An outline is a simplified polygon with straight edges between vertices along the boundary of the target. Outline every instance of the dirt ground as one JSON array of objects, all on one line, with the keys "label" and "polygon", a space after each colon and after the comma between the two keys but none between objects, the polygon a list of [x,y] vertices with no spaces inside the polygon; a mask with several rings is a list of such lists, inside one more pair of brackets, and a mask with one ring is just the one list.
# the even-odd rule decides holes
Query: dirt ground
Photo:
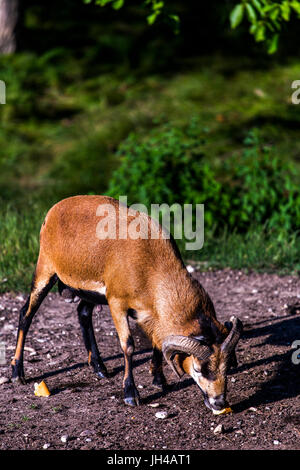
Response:
[{"label": "dirt ground", "polygon": [[[219,319],[224,321],[236,314],[243,322],[245,331],[237,348],[238,368],[230,373],[228,383],[228,399],[234,411],[231,415],[215,416],[205,407],[200,392],[192,380],[185,375],[179,383],[167,365],[164,370],[170,386],[164,395],[153,387],[149,369],[151,353],[150,344],[141,331],[131,322],[136,346],[134,375],[142,400],[141,406],[133,408],[124,405],[122,389],[123,360],[115,330],[107,307],[94,315],[94,325],[99,348],[110,375],[109,379],[97,380],[88,365],[74,304],[68,304],[56,294],[50,293],[35,317],[27,338],[24,365],[28,383],[23,386],[8,382],[0,385],[0,449],[132,449],[136,450],[249,449],[300,449],[300,365],[292,363],[292,342],[300,339],[300,277],[263,274],[246,274],[236,271],[224,270],[194,274],[212,297]],[[19,309],[24,302],[25,294],[6,294],[0,295],[0,341],[6,342],[6,365],[0,367],[0,377],[10,377],[9,361],[14,351]],[[46,381],[51,393],[51,397],[43,398],[34,396],[34,382]],[[167,411],[167,418],[161,419],[155,416],[158,411]],[[218,424],[223,424],[223,433],[213,433]]]}]

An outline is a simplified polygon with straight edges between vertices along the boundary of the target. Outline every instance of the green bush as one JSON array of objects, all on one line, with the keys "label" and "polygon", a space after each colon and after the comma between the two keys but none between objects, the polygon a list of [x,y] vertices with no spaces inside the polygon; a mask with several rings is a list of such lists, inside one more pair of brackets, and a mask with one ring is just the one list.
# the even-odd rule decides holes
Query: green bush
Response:
[{"label": "green bush", "polygon": [[223,216],[229,227],[238,231],[247,231],[250,225],[265,225],[267,229],[274,229],[281,233],[296,231],[300,225],[300,193],[297,181],[297,175],[292,166],[277,156],[275,151],[272,147],[264,145],[260,140],[258,131],[254,128],[244,141],[245,148],[242,154],[234,156],[224,163],[224,172],[227,181],[223,183],[222,206]]},{"label": "green bush", "polygon": [[196,140],[189,132],[166,125],[161,128],[150,131],[147,138],[141,140],[137,134],[133,133],[120,145],[117,155],[122,163],[112,176],[109,189],[109,194],[114,196],[127,195],[129,203],[141,202],[148,206],[152,203],[187,203],[192,202],[199,197],[199,189],[213,194],[219,189],[212,187],[216,184],[213,173],[203,159],[204,155],[201,146],[201,141]]},{"label": "green bush", "polygon": [[152,203],[205,204],[205,229],[214,229],[219,234],[226,228],[231,231],[242,233],[257,225],[282,233],[295,231],[300,225],[300,194],[296,177],[291,166],[276,156],[274,149],[262,144],[257,130],[252,130],[244,142],[243,152],[223,160],[219,165],[213,164],[205,154],[205,132],[198,129],[197,121],[193,120],[185,130],[168,125],[152,129],[144,139],[133,133],[120,145],[117,155],[120,160],[120,165],[111,178],[108,194],[115,197],[126,194],[129,203],[143,203],[149,208]]},{"label": "green bush", "polygon": [[68,83],[77,76],[77,71],[73,61],[71,69],[69,64],[70,56],[66,50],[57,48],[39,56],[33,53],[24,53],[11,56],[1,57],[0,66],[0,72],[1,78],[7,85],[7,104],[1,111],[0,117],[2,122],[12,119],[52,118],[57,112],[55,99],[60,87],[62,83]]}]

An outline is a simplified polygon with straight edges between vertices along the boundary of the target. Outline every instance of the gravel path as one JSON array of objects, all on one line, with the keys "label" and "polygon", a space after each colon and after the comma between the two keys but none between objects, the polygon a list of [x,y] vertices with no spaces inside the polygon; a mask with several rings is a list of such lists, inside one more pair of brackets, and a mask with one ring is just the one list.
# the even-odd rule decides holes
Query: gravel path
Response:
[{"label": "gravel path", "polygon": [[[292,343],[300,338],[300,281],[298,277],[254,273],[250,274],[229,270],[194,274],[211,295],[219,320],[225,321],[232,315],[238,316],[244,323],[245,332],[237,348],[238,368],[230,374],[228,384],[228,398],[234,411],[231,415],[215,416],[205,407],[200,393],[191,379],[185,376],[179,383],[170,368],[164,367],[170,387],[164,396],[152,386],[149,370],[151,351],[149,342],[132,320],[132,329],[136,346],[134,375],[142,400],[141,407],[131,408],[124,406],[121,387],[123,372],[123,360],[115,330],[107,307],[94,314],[94,325],[99,347],[111,377],[98,381],[86,363],[86,355],[74,305],[65,303],[57,294],[49,294],[35,317],[27,338],[24,364],[28,385],[17,386],[7,382],[0,385],[0,449],[163,449],[180,450],[203,449],[300,449],[300,365],[292,363]],[[6,365],[0,366],[0,379],[10,375],[9,361],[14,351],[19,310],[25,299],[25,295],[7,293],[0,296],[0,341],[6,342]],[[48,399],[34,396],[34,382],[45,380],[52,394]]]}]

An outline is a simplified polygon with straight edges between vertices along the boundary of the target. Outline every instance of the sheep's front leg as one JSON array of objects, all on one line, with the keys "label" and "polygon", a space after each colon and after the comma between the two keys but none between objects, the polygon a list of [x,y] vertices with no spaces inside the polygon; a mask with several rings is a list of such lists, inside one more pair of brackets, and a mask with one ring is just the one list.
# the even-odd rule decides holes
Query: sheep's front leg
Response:
[{"label": "sheep's front leg", "polygon": [[127,314],[127,308],[122,308],[122,303],[115,301],[109,303],[112,316],[119,338],[121,347],[124,355],[124,364],[125,366],[123,383],[124,395],[124,401],[127,405],[134,406],[139,405],[139,394],[134,382],[132,367],[132,358],[134,351],[134,345],[129,326]]},{"label": "sheep's front leg", "polygon": [[136,388],[134,381],[132,369],[132,356],[134,352],[134,344],[132,336],[131,337],[130,333],[127,339],[126,346],[122,346],[124,353],[124,358],[125,368],[123,384],[124,392],[124,400],[127,405],[134,406],[139,405],[140,401],[138,390]]},{"label": "sheep's front leg", "polygon": [[153,353],[151,362],[150,371],[153,377],[153,385],[164,390],[166,386],[166,380],[163,371],[163,365],[162,367],[163,359],[163,355],[161,351],[155,347],[153,349]]}]

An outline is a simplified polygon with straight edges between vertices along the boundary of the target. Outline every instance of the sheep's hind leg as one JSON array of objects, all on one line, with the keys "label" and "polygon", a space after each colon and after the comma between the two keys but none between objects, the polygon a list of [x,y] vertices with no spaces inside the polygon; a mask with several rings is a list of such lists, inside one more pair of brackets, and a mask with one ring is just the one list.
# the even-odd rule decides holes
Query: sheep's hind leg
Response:
[{"label": "sheep's hind leg", "polygon": [[108,377],[108,373],[100,355],[95,338],[92,320],[92,315],[94,304],[90,303],[86,301],[82,300],[79,304],[77,309],[79,321],[83,336],[84,341],[88,354],[88,362],[93,368],[98,378]]},{"label": "sheep's hind leg", "polygon": [[33,318],[38,309],[50,290],[54,285],[57,280],[56,274],[52,274],[38,273],[41,271],[38,267],[33,281],[30,295],[25,304],[21,309],[19,317],[19,322],[16,348],[14,357],[11,362],[12,370],[12,381],[24,384],[26,383],[24,374],[23,361],[24,346],[26,337]]}]

